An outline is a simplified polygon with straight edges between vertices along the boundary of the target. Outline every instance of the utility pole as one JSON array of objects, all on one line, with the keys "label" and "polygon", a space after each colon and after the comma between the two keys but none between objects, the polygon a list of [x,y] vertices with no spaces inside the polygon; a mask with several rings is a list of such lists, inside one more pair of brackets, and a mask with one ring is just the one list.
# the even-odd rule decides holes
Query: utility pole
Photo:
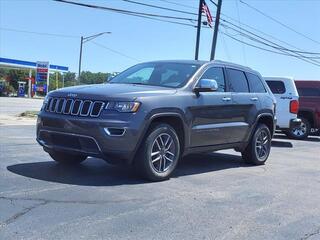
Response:
[{"label": "utility pole", "polygon": [[83,36],[81,36],[80,49],[79,63],[78,76],[78,81],[80,84],[80,80],[81,68],[82,58],[82,54],[83,40]]},{"label": "utility pole", "polygon": [[217,9],[215,20],[214,31],[212,45],[211,52],[210,61],[214,60],[215,56],[215,53],[217,41],[218,31],[220,16],[221,8],[222,4],[222,0],[218,0]]},{"label": "utility pole", "polygon": [[78,84],[80,84],[81,67],[82,59],[82,52],[83,44],[100,36],[104,34],[111,34],[111,32],[102,32],[100,33],[86,37],[81,36],[80,47],[79,65],[78,74]]},{"label": "utility pole", "polygon": [[203,0],[199,0],[198,18],[197,27],[196,45],[195,52],[195,60],[198,60],[199,51],[200,37],[201,24],[202,8]]}]

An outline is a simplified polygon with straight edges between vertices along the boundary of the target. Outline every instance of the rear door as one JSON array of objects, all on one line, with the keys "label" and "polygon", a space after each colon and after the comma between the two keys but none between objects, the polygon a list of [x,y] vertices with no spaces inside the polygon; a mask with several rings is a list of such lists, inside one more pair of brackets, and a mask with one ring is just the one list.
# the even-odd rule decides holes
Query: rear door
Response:
[{"label": "rear door", "polygon": [[[261,105],[261,101],[263,101],[268,93],[263,83],[262,82],[263,80],[257,75],[252,73],[248,73],[248,71],[246,74],[249,85],[250,93],[254,93],[255,95],[255,97],[257,97],[259,101],[259,105]],[[260,106],[259,107],[260,109]]]},{"label": "rear door", "polygon": [[246,76],[244,72],[240,70],[231,68],[226,68],[227,82],[227,90],[231,92],[232,101],[233,107],[233,115],[232,124],[233,122],[231,137],[231,142],[242,142],[247,135],[249,128],[254,122],[256,118],[260,105],[258,96],[254,93],[250,93],[249,89],[249,85]]}]

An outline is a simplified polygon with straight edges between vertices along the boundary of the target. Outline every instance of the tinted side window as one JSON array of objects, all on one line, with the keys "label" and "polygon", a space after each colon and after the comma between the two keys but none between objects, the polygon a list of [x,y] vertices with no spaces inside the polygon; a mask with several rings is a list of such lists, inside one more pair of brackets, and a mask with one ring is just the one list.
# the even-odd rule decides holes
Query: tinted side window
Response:
[{"label": "tinted side window", "polygon": [[283,82],[281,81],[266,81],[269,87],[273,94],[282,94],[286,92],[285,86]]},{"label": "tinted side window", "polygon": [[249,81],[250,92],[259,93],[265,93],[266,91],[266,90],[263,84],[261,79],[256,75],[255,74],[247,73],[248,83]]},{"label": "tinted side window", "polygon": [[244,72],[237,70],[231,69],[227,69],[228,79],[228,86],[230,91],[233,92],[249,92],[249,90],[247,80],[245,75]]},{"label": "tinted side window", "polygon": [[224,76],[223,69],[219,67],[212,67],[205,71],[206,72],[202,75],[201,79],[212,79],[217,81],[219,89],[216,91],[223,92],[225,91],[225,81]]},{"label": "tinted side window", "polygon": [[320,89],[314,88],[298,88],[297,91],[298,89],[299,96],[304,96],[315,97],[319,97],[320,95]]}]

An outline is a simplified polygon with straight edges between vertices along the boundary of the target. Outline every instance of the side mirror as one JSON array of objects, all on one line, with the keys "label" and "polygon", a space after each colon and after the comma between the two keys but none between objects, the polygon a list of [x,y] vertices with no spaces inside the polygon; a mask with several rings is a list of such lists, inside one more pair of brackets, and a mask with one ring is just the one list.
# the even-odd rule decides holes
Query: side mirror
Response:
[{"label": "side mirror", "polygon": [[216,80],[212,79],[200,79],[200,80],[194,90],[196,93],[205,92],[210,92],[217,91],[218,89],[218,84]]}]

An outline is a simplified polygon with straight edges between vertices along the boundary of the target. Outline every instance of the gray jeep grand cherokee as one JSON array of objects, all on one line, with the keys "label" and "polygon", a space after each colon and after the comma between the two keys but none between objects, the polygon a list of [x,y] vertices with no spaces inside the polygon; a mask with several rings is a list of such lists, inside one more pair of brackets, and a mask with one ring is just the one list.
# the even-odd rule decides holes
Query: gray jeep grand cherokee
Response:
[{"label": "gray jeep grand cherokee", "polygon": [[245,161],[257,165],[264,164],[270,154],[271,140],[275,125],[275,100],[268,87],[259,73],[248,68],[233,64],[219,61],[206,62],[202,61],[156,61],[136,65],[124,71],[105,84],[70,87],[50,92],[45,100],[37,121],[37,140],[44,149],[56,161],[63,164],[76,164],[82,162],[89,156],[102,158],[109,162],[133,164],[143,177],[156,181],[168,179],[176,167],[180,158],[190,153],[201,152],[211,152],[216,150],[232,148],[241,152]]}]

